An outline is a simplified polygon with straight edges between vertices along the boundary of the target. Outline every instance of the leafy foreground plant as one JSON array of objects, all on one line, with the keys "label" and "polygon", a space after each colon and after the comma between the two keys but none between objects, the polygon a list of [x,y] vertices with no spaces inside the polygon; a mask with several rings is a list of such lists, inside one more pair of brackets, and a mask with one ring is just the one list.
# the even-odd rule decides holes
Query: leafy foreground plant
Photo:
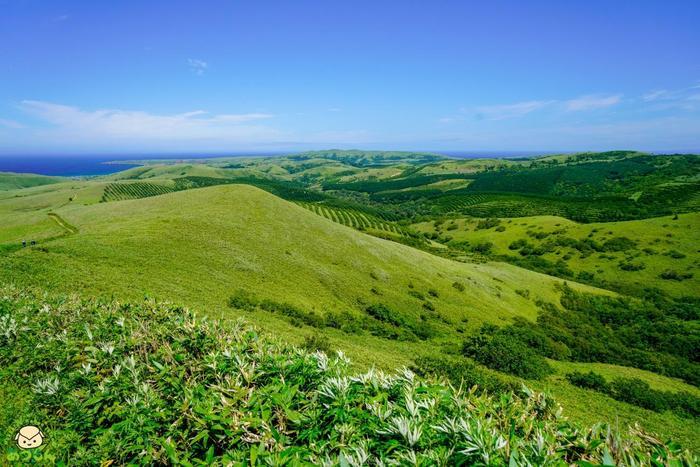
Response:
[{"label": "leafy foreground plant", "polygon": [[520,394],[509,393],[493,397],[418,378],[406,369],[390,376],[377,371],[352,376],[342,353],[331,359],[321,353],[310,353],[260,336],[241,322],[225,324],[200,318],[180,307],[148,301],[138,304],[42,296],[10,287],[0,290],[0,393],[7,397],[0,412],[0,463],[22,462],[30,456],[11,445],[15,430],[28,423],[40,426],[47,437],[44,447],[30,455],[43,461],[79,465],[109,463],[209,465],[272,464],[377,465],[400,464],[437,465],[554,465],[598,463],[628,465],[692,465],[698,459],[674,444],[662,442],[634,427],[623,435],[602,424],[582,429],[562,418],[559,407],[547,396],[524,389]]}]

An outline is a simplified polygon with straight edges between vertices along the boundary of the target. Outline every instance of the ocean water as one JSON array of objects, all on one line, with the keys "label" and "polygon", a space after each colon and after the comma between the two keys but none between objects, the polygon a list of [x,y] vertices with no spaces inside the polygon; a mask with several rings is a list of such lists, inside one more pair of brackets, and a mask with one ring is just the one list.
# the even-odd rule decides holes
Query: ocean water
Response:
[{"label": "ocean water", "polygon": [[56,176],[80,176],[103,175],[117,172],[136,166],[132,164],[113,164],[107,163],[116,159],[112,158],[69,157],[57,156],[21,156],[17,157],[5,156],[0,156],[0,172],[32,173],[36,174]]}]

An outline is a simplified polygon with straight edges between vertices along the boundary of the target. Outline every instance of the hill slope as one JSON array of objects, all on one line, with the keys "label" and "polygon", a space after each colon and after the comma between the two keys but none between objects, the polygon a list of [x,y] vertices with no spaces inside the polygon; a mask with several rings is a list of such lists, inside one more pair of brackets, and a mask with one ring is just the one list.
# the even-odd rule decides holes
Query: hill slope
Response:
[{"label": "hill slope", "polygon": [[59,177],[53,177],[41,175],[31,174],[0,172],[0,191],[4,191],[51,184],[60,182],[65,179]]},{"label": "hill slope", "polygon": [[[53,211],[79,232],[0,257],[3,279],[95,294],[114,294],[127,298],[139,298],[145,293],[193,305],[204,305],[220,314],[232,314],[226,305],[229,297],[241,290],[254,297],[291,305],[322,316],[330,311],[364,317],[369,306],[383,304],[389,309],[385,322],[438,329],[437,334],[453,334],[458,325],[476,328],[484,322],[498,323],[519,315],[533,320],[538,310],[533,300],[555,301],[557,279],[500,263],[465,264],[447,260],[402,245],[368,236],[320,217],[258,189],[242,185],[228,185],[141,199],[84,206],[70,203]],[[526,283],[532,294],[529,300],[514,292]],[[262,320],[273,324],[280,317],[265,311]],[[288,336],[298,334],[287,325],[274,328]],[[383,364],[391,364],[394,357],[382,356]],[[405,363],[405,355],[392,363]],[[364,344],[357,351],[364,352]]]},{"label": "hill slope", "polygon": [[644,288],[655,287],[675,296],[700,295],[700,278],[697,246],[700,241],[700,213],[687,213],[678,215],[629,221],[581,224],[556,216],[539,216],[515,218],[492,218],[485,220],[473,218],[459,218],[413,224],[413,228],[455,249],[467,249],[486,242],[493,244],[489,252],[492,256],[541,271],[548,264],[553,265],[560,261],[565,265],[562,276],[593,284],[597,286],[622,292],[641,292]]}]

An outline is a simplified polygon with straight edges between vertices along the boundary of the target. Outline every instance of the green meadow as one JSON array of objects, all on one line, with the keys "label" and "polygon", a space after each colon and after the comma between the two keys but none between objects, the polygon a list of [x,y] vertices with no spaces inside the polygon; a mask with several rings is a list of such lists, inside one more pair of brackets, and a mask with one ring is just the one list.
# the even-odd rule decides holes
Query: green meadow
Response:
[{"label": "green meadow", "polygon": [[[412,225],[415,230],[429,235],[449,247],[468,251],[476,245],[491,244],[487,254],[500,257],[510,262],[526,264],[529,259],[538,258],[553,264],[561,261],[572,272],[569,277],[617,290],[638,289],[651,286],[676,296],[687,294],[700,294],[700,273],[697,254],[700,241],[700,213],[688,213],[641,220],[583,224],[555,216],[539,216],[516,218],[456,218],[443,221],[422,222]],[[666,277],[668,271],[676,271],[678,275]]]},{"label": "green meadow", "polygon": [[[76,299],[138,304],[145,299],[181,305],[230,326],[244,319],[266,338],[309,351],[348,355],[351,373],[379,369],[392,373],[408,367],[427,381],[478,388],[498,397],[519,392],[522,384],[552,396],[572,422],[584,427],[600,421],[624,432],[637,424],[650,435],[700,453],[700,261],[699,156],[660,156],[623,152],[553,156],[521,160],[455,160],[424,153],[325,151],[274,158],[225,158],[202,161],[139,161],[140,166],[103,177],[50,178],[4,175],[0,179],[0,284],[56,299],[71,293]],[[0,309],[0,320],[23,308],[11,305]],[[17,385],[0,386],[0,395],[16,394]]]}]

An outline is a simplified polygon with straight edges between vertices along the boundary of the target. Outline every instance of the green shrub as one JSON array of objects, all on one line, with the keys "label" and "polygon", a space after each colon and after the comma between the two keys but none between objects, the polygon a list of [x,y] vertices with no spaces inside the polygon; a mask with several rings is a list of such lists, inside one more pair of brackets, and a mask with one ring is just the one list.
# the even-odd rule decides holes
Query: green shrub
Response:
[{"label": "green shrub", "polygon": [[249,311],[252,311],[258,306],[259,302],[251,293],[243,289],[239,289],[229,298],[228,305],[233,308]]},{"label": "green shrub", "polygon": [[486,218],[488,219],[481,220],[478,222],[475,228],[477,230],[489,229],[497,226],[501,224],[501,220],[497,218]]},{"label": "green shrub", "polygon": [[408,294],[413,297],[418,299],[422,301],[425,300],[425,295],[420,292],[416,290],[409,290]]},{"label": "green shrub", "polygon": [[605,379],[600,375],[591,371],[587,373],[575,372],[567,374],[567,378],[570,383],[576,386],[605,393],[609,392],[610,388]]},{"label": "green shrub", "polygon": [[502,332],[495,331],[491,328],[482,328],[481,334],[470,337],[464,342],[462,351],[465,356],[470,357],[490,368],[527,379],[539,379],[551,373],[552,369],[541,356],[536,353],[525,344],[519,340]]},{"label": "green shrub", "polygon": [[458,387],[463,386],[469,388],[476,386],[478,392],[485,391],[494,394],[498,394],[513,391],[517,391],[520,385],[514,382],[498,376],[495,372],[490,372],[478,366],[471,361],[464,358],[444,356],[432,356],[420,357],[416,359],[411,369],[419,375],[425,377],[433,375],[445,377],[453,384]]},{"label": "green shrub", "polygon": [[464,292],[465,290],[465,285],[461,282],[453,282],[452,287],[456,289],[456,290],[460,292]]},{"label": "green shrub", "polygon": [[675,259],[681,259],[686,257],[686,255],[676,250],[671,250],[663,254]]},{"label": "green shrub", "polygon": [[486,254],[490,253],[493,246],[492,242],[485,241],[472,246],[471,249],[472,251],[477,253]]},{"label": "green shrub", "polygon": [[626,237],[614,237],[607,240],[602,244],[601,251],[608,251],[615,252],[624,251],[635,248],[637,244],[635,241],[630,239]]},{"label": "green shrub", "polygon": [[666,280],[682,281],[693,277],[693,273],[687,273],[679,272],[675,270],[667,270],[662,272],[659,277]]},{"label": "green shrub", "polygon": [[302,345],[301,346],[302,348],[312,352],[316,351],[320,351],[325,353],[330,354],[332,350],[330,340],[324,335],[316,333],[311,335],[306,336]]},{"label": "green shrub", "polygon": [[643,408],[659,412],[663,411],[669,408],[664,398],[658,396],[656,391],[652,391],[648,384],[644,381],[638,378],[615,378],[610,385],[612,394],[615,399],[623,401]]},{"label": "green shrub", "polygon": [[517,289],[516,288],[515,293],[521,296],[526,299],[530,297],[530,291],[527,289]]},{"label": "green shrub", "polygon": [[373,304],[367,307],[365,310],[370,316],[379,321],[383,322],[388,323],[395,326],[400,326],[404,324],[404,321],[399,314],[396,313],[389,309],[386,305],[380,303],[378,304]]},{"label": "green shrub", "polygon": [[645,264],[641,262],[627,261],[622,261],[619,263],[619,267],[621,270],[628,271],[638,271],[642,270],[646,268]]},{"label": "green shrub", "polygon": [[522,248],[528,244],[527,240],[523,239],[518,239],[518,240],[511,242],[508,248],[511,250],[517,250],[521,248]]}]

